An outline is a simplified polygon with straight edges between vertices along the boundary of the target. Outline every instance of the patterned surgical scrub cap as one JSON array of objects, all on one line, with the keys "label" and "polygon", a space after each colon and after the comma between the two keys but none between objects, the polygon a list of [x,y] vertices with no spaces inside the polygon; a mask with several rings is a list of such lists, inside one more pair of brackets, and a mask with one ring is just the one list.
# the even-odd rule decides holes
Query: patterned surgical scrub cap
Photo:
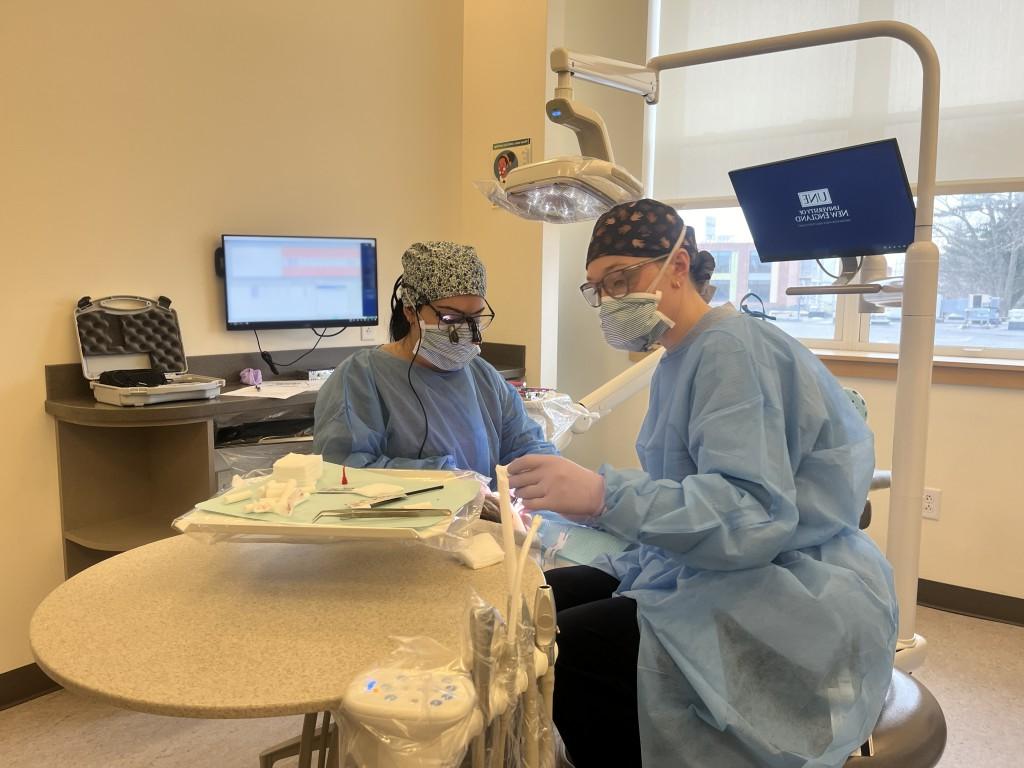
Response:
[{"label": "patterned surgical scrub cap", "polygon": [[444,298],[459,295],[486,295],[486,271],[472,246],[445,241],[433,241],[412,244],[402,256],[403,272],[402,302],[407,306],[412,307]]},{"label": "patterned surgical scrub cap", "polygon": [[[595,224],[586,260],[587,265],[597,258],[609,255],[645,258],[657,258],[666,255],[684,230],[684,221],[675,209],[658,201],[644,198],[615,206],[600,217]],[[683,243],[692,254],[697,253],[691,227]]]}]

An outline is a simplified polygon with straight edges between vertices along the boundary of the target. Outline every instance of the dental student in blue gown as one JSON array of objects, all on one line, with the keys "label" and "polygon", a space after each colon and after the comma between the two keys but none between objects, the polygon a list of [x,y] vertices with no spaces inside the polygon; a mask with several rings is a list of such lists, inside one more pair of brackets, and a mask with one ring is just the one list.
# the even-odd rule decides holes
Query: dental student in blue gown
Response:
[{"label": "dental student in blue gown", "polygon": [[768,322],[741,314],[728,304],[711,308],[696,290],[692,269],[696,250],[677,210],[650,199],[615,206],[597,221],[587,255],[584,296],[596,307],[605,341],[617,349],[643,351],[658,343],[667,349],[651,382],[649,409],[635,445],[642,469],[587,469],[559,456],[524,456],[510,463],[510,484],[529,509],[547,509],[630,541],[629,549],[591,564],[547,572],[555,594],[559,628],[554,719],[576,768],[613,765],[652,768],[839,768],[874,728],[890,681],[896,641],[897,611],[890,565],[858,524],[874,468],[873,436],[837,381],[804,346]]},{"label": "dental student in blue gown", "polygon": [[325,460],[353,467],[444,469],[469,469],[493,479],[494,466],[531,453],[554,454],[557,449],[544,439],[541,427],[528,417],[518,392],[480,355],[481,333],[495,317],[486,300],[486,271],[472,246],[437,241],[412,244],[402,256],[403,273],[396,283],[391,302],[390,344],[361,350],[344,360],[322,387],[315,406],[314,448]]}]

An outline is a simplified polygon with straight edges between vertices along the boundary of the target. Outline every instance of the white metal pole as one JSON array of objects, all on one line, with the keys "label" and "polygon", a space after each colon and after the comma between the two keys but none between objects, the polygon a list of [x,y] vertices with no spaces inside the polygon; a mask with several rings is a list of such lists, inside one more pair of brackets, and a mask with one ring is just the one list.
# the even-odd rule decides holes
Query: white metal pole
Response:
[{"label": "white metal pole", "polygon": [[[642,171],[641,178],[643,185],[643,196],[649,198],[653,197],[656,147],[655,142],[656,138],[657,104],[645,104],[644,113],[644,133]],[[657,56],[660,51],[660,32],[661,0],[648,0],[648,24],[646,45],[647,59],[652,59]]]},{"label": "white metal pole", "polygon": [[923,495],[931,374],[934,346],[934,320],[938,267],[938,251],[931,239],[936,169],[940,71],[936,51],[926,36],[910,25],[894,21],[874,21],[653,57],[647,67],[659,71],[771,53],[879,37],[899,39],[914,49],[922,65],[923,75],[915,241],[907,251],[904,278],[903,316],[899,353],[894,423],[893,470],[887,555],[894,568],[900,612],[899,639],[901,649],[915,646],[916,605],[921,533],[921,499]]}]

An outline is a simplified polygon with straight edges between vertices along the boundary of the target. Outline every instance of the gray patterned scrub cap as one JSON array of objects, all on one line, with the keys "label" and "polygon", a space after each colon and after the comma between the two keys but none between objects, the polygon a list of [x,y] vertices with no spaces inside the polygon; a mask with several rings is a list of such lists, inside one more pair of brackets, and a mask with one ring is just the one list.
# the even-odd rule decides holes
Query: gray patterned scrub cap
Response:
[{"label": "gray patterned scrub cap", "polygon": [[460,295],[486,295],[486,271],[472,246],[445,241],[433,241],[412,244],[402,256],[403,272],[402,302],[407,306],[412,307],[448,297]]}]

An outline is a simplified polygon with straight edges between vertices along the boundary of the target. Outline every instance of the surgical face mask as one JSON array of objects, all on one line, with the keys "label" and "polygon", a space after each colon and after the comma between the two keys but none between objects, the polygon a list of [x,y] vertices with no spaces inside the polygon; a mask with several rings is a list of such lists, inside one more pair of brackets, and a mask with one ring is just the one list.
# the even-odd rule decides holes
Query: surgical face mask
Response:
[{"label": "surgical face mask", "polygon": [[452,342],[448,331],[441,330],[435,327],[429,327],[421,319],[419,323],[420,333],[420,340],[418,344],[418,354],[426,361],[440,370],[449,371],[459,370],[480,353],[480,347],[468,338],[469,334],[465,332],[459,334],[460,338],[458,342]]},{"label": "surgical face mask", "polygon": [[599,313],[602,332],[608,344],[617,349],[637,352],[648,351],[675,323],[657,309],[662,292],[653,292],[667,269],[685,233],[684,229],[658,274],[648,287],[647,292],[628,294],[621,298],[602,298]]}]

